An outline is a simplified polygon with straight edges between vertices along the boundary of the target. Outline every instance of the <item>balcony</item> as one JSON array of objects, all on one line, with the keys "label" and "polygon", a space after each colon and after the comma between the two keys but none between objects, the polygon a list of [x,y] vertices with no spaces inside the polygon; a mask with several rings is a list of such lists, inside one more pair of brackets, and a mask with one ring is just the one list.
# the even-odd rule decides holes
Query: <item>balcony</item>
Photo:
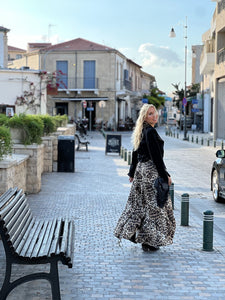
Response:
[{"label": "balcony", "polygon": [[132,81],[130,80],[124,79],[124,83],[123,81],[124,85],[123,83],[125,89],[131,91],[132,91]]},{"label": "balcony", "polygon": [[68,77],[64,76],[62,77],[58,77],[57,80],[58,85],[59,83],[58,90],[59,91],[76,91],[79,93],[81,93],[83,91],[93,91],[94,93],[98,93],[99,85],[99,79],[97,78],[90,78],[72,77]]},{"label": "balcony", "polygon": [[200,64],[200,74],[207,74],[213,71],[214,70],[215,62],[215,42],[214,40],[210,40],[205,42],[203,50],[201,55]]},{"label": "balcony", "polygon": [[225,48],[221,48],[223,49],[218,50],[217,55],[217,64],[223,63],[225,60]]}]

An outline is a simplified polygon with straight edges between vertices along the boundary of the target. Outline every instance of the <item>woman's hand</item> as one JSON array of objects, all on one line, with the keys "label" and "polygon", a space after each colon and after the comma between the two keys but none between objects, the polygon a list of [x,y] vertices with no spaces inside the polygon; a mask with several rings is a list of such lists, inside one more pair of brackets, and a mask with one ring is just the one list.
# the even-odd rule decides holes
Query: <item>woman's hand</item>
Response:
[{"label": "woman's hand", "polygon": [[172,180],[170,176],[168,176],[168,185],[171,186],[172,182]]},{"label": "woman's hand", "polygon": [[133,181],[133,177],[129,177],[129,181],[132,182]]}]

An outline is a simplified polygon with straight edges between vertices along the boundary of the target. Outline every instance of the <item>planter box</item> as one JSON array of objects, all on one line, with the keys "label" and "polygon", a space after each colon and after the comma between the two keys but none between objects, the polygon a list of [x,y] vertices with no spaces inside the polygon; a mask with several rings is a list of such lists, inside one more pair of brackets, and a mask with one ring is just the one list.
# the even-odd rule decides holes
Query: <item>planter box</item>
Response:
[{"label": "planter box", "polygon": [[22,144],[22,142],[25,138],[25,132],[23,128],[10,128],[10,130],[12,141],[15,144]]},{"label": "planter box", "polygon": [[48,85],[47,90],[47,94],[50,95],[57,95],[58,93],[58,87],[49,87]]}]

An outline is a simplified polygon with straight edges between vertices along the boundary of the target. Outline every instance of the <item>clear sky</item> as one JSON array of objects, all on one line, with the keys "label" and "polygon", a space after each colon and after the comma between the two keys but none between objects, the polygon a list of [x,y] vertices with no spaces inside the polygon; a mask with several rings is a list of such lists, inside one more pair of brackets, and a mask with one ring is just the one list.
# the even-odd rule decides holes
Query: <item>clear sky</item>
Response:
[{"label": "clear sky", "polygon": [[[46,42],[50,40],[53,44],[78,38],[82,38],[117,49],[129,58],[142,66],[142,70],[155,76],[159,89],[170,95],[174,89],[172,84],[180,83],[180,87],[184,87],[184,52],[185,47],[184,30],[185,20],[187,15],[187,42],[188,46],[187,73],[187,85],[191,84],[191,45],[202,45],[202,34],[210,28],[211,20],[217,3],[210,0],[102,0],[66,0],[62,1],[48,0],[29,1],[25,0],[9,0],[0,2],[0,25],[9,29],[8,40],[8,45],[26,49],[29,42]],[[169,38],[169,33],[173,26],[176,33],[176,38]]]}]

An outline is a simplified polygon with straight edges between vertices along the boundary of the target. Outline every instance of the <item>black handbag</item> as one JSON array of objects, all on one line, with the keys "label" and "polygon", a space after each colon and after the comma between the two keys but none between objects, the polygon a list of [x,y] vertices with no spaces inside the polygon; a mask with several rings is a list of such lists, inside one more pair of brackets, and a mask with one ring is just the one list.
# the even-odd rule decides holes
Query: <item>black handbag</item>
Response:
[{"label": "black handbag", "polygon": [[157,205],[161,208],[163,208],[165,204],[168,199],[169,187],[168,182],[166,182],[163,178],[159,177],[155,180],[155,184],[154,185],[157,191]]}]

